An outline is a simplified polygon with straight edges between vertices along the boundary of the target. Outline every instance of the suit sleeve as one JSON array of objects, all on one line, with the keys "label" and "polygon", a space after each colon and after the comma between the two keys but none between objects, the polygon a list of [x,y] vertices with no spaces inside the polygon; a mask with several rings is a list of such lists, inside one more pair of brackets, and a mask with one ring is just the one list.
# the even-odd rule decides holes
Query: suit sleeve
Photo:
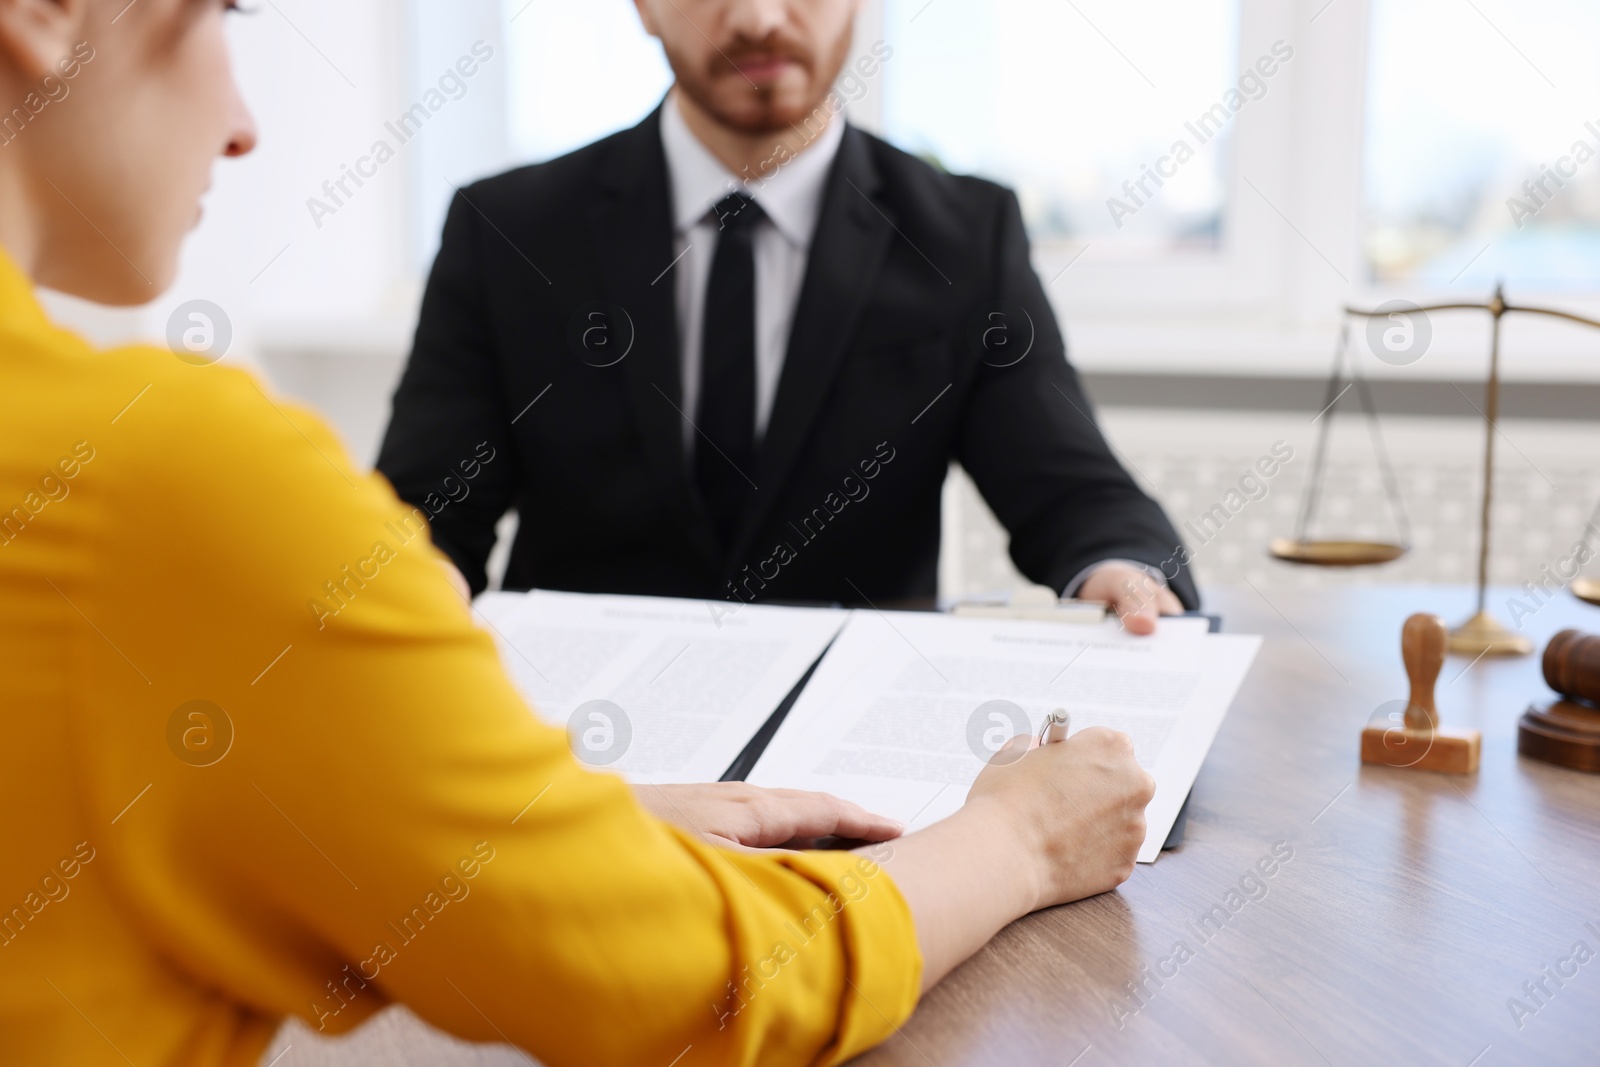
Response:
[{"label": "suit sleeve", "polygon": [[481,270],[480,218],[472,199],[478,193],[470,189],[457,193],[448,212],[440,248],[425,291],[410,358],[393,400],[393,412],[376,465],[402,499],[429,514],[434,540],[466,578],[475,595],[487,586],[486,564],[495,541],[495,525],[512,504],[519,479],[511,431],[512,412],[507,409],[488,308],[487,284]]},{"label": "suit sleeve", "polygon": [[[1006,346],[973,346],[980,361],[958,433],[957,456],[1010,536],[1010,553],[1017,567],[1031,580],[1061,590],[1086,567],[1104,560],[1129,558],[1160,569],[1186,608],[1198,607],[1198,595],[1187,565],[1188,553],[1161,507],[1139,488],[1103,436],[1074,368],[1069,364],[1050,303],[1030,263],[1028,242],[1016,197],[1007,190],[1000,196],[993,261],[996,281],[989,311],[1003,316]],[[1030,339],[1025,356],[1014,355]]]},{"label": "suit sleeve", "polygon": [[[509,684],[493,643],[446,581],[426,531],[380,481],[355,472],[324,425],[264,395],[240,374],[218,367],[200,396],[170,373],[141,403],[96,467],[111,472],[103,566],[96,582],[67,591],[127,657],[85,628],[84,725],[95,809],[109,820],[134,792],[149,788],[106,849],[125,905],[155,952],[196,989],[270,1015],[297,1014],[317,1030],[344,1032],[388,1002],[402,1002],[439,1027],[471,1040],[514,1042],[548,1064],[834,1064],[885,1038],[915,1005],[921,966],[910,911],[885,871],[854,853],[725,852],[649,816],[618,777],[585,769],[572,758],[563,731],[540,722]],[[193,748],[170,724],[198,699],[212,744]],[[555,678],[565,667],[555,659],[538,665]]]}]

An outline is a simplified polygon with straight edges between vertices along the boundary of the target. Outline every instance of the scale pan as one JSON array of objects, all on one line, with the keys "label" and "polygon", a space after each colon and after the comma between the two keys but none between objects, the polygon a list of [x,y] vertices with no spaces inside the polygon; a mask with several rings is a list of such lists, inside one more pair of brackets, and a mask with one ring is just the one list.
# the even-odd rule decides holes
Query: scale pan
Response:
[{"label": "scale pan", "polygon": [[1571,583],[1570,590],[1575,597],[1591,605],[1600,606],[1600,578],[1578,578]]},{"label": "scale pan", "polygon": [[1280,560],[1314,566],[1333,567],[1350,567],[1386,563],[1399,558],[1407,552],[1406,546],[1393,543],[1361,541],[1326,540],[1298,540],[1286,538],[1273,538],[1268,546],[1270,555]]}]

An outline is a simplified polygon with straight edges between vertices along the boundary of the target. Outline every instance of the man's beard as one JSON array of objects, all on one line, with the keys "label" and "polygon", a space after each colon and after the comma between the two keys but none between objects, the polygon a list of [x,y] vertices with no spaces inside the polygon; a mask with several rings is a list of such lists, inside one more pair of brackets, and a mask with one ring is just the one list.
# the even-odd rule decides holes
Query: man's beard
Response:
[{"label": "man's beard", "polygon": [[[815,55],[801,44],[785,40],[737,41],[712,58],[706,70],[698,70],[668,54],[680,89],[703,110],[725,126],[747,134],[768,134],[790,128],[821,107],[850,52],[851,32],[842,34],[820,66]],[[735,104],[717,96],[716,87],[728,78],[744,81],[735,63],[748,55],[770,55],[790,60],[805,71],[810,81],[800,98],[775,86],[756,88],[743,84],[747,90]],[[827,77],[817,77],[820,70]]]}]

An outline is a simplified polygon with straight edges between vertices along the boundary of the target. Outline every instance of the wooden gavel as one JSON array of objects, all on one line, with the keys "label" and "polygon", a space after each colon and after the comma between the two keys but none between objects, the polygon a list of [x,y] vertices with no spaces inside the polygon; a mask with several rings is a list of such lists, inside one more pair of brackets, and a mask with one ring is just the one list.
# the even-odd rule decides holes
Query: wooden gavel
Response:
[{"label": "wooden gavel", "polygon": [[1600,773],[1600,637],[1569,629],[1556,634],[1546,646],[1542,664],[1545,681],[1564,698],[1555,702],[1530,706],[1519,721],[1518,748],[1520,755],[1587,772]]},{"label": "wooden gavel", "polygon": [[1568,698],[1600,705],[1600,636],[1588,635],[1572,628],[1556,634],[1549,642],[1544,653],[1542,664],[1545,680],[1552,689]]}]

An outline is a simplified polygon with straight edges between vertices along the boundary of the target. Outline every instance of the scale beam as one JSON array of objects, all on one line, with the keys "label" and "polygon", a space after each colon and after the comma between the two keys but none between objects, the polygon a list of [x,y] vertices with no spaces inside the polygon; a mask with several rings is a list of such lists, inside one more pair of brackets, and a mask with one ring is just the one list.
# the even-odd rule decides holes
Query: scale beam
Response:
[{"label": "scale beam", "polygon": [[[1451,302],[1408,307],[1406,312],[1482,311],[1492,315],[1490,366],[1486,389],[1486,421],[1476,591],[1476,610],[1472,617],[1449,632],[1449,650],[1462,655],[1524,655],[1532,652],[1532,642],[1499,623],[1487,609],[1488,564],[1490,555],[1495,441],[1499,411],[1500,318],[1508,314],[1535,314],[1600,330],[1600,320],[1554,308],[1509,303],[1504,297],[1502,286],[1498,286],[1488,302]],[[1269,550],[1273,556],[1287,561],[1326,566],[1349,566],[1390,561],[1405,552],[1405,545],[1359,544],[1352,542],[1323,542],[1307,540],[1305,532],[1319,494],[1327,425],[1319,435],[1317,456],[1294,539],[1275,538]],[[1337,384],[1346,350],[1349,317],[1382,318],[1395,313],[1393,309],[1365,309],[1347,305],[1330,390]],[[1574,584],[1575,594],[1600,604],[1600,580]],[[1365,389],[1351,357],[1351,378]],[[1386,478],[1393,478],[1384,453],[1380,452]],[[1370,418],[1376,426],[1370,398],[1363,398]]]}]

